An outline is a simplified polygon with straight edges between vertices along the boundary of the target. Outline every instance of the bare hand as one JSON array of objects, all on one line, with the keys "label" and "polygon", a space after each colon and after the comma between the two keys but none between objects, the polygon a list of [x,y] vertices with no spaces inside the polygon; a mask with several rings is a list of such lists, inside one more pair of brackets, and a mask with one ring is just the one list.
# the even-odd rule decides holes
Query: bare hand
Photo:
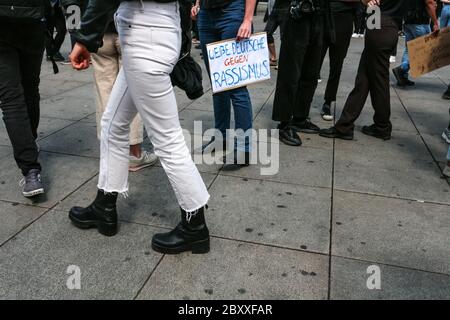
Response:
[{"label": "bare hand", "polygon": [[69,57],[70,60],[73,68],[77,70],[83,70],[89,68],[90,62],[90,54],[86,47],[82,44],[77,42],[74,47]]},{"label": "bare hand", "polygon": [[251,36],[252,32],[252,22],[250,21],[244,20],[239,29],[236,39],[238,41],[240,41],[244,39],[247,39]]},{"label": "bare hand", "polygon": [[191,9],[191,19],[195,21],[196,20],[197,20],[198,13],[200,9],[200,7],[196,5],[194,5]]}]

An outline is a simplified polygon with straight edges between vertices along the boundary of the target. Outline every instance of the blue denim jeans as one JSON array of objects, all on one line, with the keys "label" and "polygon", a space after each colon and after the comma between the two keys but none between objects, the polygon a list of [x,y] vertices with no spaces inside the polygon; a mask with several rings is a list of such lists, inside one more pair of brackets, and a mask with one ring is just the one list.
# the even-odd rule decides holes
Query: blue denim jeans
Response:
[{"label": "blue denim jeans", "polygon": [[444,4],[441,14],[440,23],[440,27],[443,28],[450,26],[450,5],[446,5]]},{"label": "blue denim jeans", "polygon": [[[209,75],[208,55],[206,49],[207,44],[227,39],[235,38],[242,23],[244,18],[245,4],[244,0],[234,0],[227,7],[216,9],[201,9],[198,16],[198,27],[203,56]],[[213,95],[213,99],[215,123],[215,128],[219,130],[225,138],[226,136],[226,130],[230,129],[231,113],[231,102],[233,106],[235,119],[235,129],[241,129],[245,132],[252,128],[252,106],[249,93],[246,87],[242,87],[228,91],[219,93]],[[236,150],[250,152],[250,137],[243,142],[243,141],[237,143]]]},{"label": "blue denim jeans", "polygon": [[450,147],[449,145],[447,156],[447,160],[450,161]]},{"label": "blue denim jeans", "polygon": [[424,35],[431,33],[431,29],[429,25],[415,24],[405,24],[403,28],[404,29],[405,37],[405,51],[403,55],[401,67],[403,71],[408,72],[409,72],[410,68],[410,64],[408,50],[407,42],[415,39]]}]

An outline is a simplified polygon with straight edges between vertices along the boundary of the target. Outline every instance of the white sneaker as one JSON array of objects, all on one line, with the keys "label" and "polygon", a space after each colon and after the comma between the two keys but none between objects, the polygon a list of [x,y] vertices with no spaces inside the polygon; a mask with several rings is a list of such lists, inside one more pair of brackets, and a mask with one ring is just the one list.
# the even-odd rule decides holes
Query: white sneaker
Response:
[{"label": "white sneaker", "polygon": [[366,36],[363,34],[359,34],[358,36],[359,38],[363,38]]},{"label": "white sneaker", "polygon": [[152,165],[156,163],[158,159],[158,157],[154,154],[147,151],[143,151],[140,159],[133,156],[130,156],[129,170],[131,172],[136,172],[147,167]]},{"label": "white sneaker", "polygon": [[396,57],[395,56],[391,56],[389,60],[389,61],[391,64],[396,62]]},{"label": "white sneaker", "polygon": [[352,36],[352,38],[357,38],[360,36],[356,33],[353,33]]}]

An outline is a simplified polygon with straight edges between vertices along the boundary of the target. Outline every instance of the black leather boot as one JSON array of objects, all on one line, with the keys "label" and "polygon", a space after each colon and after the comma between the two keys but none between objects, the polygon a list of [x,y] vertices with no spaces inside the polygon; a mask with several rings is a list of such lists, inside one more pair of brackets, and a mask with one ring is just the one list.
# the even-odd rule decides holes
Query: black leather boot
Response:
[{"label": "black leather boot", "polygon": [[111,193],[105,194],[104,190],[98,190],[97,197],[91,205],[85,208],[79,207],[73,207],[69,213],[69,218],[75,226],[81,229],[97,228],[100,233],[106,236],[114,236],[118,230],[118,221],[116,207],[117,193]]},{"label": "black leather boot", "polygon": [[188,213],[181,209],[181,221],[174,230],[167,233],[155,234],[152,240],[152,247],[155,251],[166,254],[176,254],[187,251],[192,251],[193,254],[201,254],[208,253],[210,249],[210,242],[209,231],[206,225],[204,213],[206,206],[193,213]]}]

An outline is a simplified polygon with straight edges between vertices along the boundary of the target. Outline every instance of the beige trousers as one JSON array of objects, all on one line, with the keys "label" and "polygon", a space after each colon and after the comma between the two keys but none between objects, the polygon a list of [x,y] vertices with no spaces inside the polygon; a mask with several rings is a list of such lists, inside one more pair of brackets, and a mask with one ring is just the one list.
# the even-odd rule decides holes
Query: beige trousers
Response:
[{"label": "beige trousers", "polygon": [[[122,64],[122,55],[118,37],[118,35],[113,33],[106,33],[103,40],[103,45],[96,54],[92,54],[92,63],[94,68],[94,72],[96,95],[96,108],[97,134],[99,141],[101,136],[101,120],[108,103],[112,90]],[[130,126],[130,145],[135,145],[143,143],[143,124],[139,115],[137,115],[132,122]]]}]

